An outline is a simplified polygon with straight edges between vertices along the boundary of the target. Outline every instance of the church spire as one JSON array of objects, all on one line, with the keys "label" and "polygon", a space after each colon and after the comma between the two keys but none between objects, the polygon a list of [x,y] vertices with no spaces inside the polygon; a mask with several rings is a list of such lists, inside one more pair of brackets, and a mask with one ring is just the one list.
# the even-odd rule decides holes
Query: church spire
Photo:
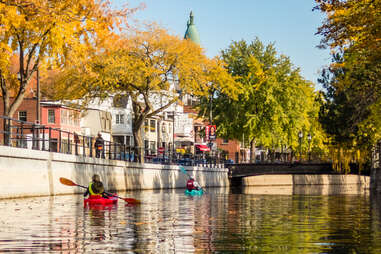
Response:
[{"label": "church spire", "polygon": [[192,10],[190,13],[189,19],[187,23],[187,28],[184,37],[184,39],[189,39],[195,43],[199,45],[200,45],[200,40],[198,32],[196,27],[194,24],[194,16]]}]

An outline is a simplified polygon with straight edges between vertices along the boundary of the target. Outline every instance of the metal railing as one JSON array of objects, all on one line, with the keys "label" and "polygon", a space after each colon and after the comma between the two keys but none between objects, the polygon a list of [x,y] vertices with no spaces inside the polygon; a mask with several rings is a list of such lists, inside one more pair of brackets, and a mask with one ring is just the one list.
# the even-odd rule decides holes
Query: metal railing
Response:
[{"label": "metal railing", "polygon": [[28,149],[70,154],[87,157],[99,157],[107,159],[131,161],[135,161],[134,151],[134,147],[118,143],[108,141],[104,141],[103,149],[99,152],[96,151],[95,145],[95,137],[82,135],[74,132],[68,131],[58,128],[22,121],[4,116],[0,116],[3,121],[0,139],[1,139],[3,145]]},{"label": "metal railing", "polygon": [[[96,157],[113,160],[119,160],[133,162],[137,162],[139,157],[135,152],[136,148],[142,153],[146,153],[145,149],[114,142],[104,141],[103,149],[98,153],[95,146],[96,137],[82,135],[77,133],[34,123],[15,119],[4,116],[0,116],[0,122],[2,119],[2,128],[0,132],[1,145],[37,150],[69,154],[86,157]],[[223,162],[218,157],[184,156],[177,153],[173,153],[171,148],[162,154],[156,155],[145,155],[145,162],[165,164],[178,164],[186,166],[190,166],[201,165],[207,167],[223,167]]]}]

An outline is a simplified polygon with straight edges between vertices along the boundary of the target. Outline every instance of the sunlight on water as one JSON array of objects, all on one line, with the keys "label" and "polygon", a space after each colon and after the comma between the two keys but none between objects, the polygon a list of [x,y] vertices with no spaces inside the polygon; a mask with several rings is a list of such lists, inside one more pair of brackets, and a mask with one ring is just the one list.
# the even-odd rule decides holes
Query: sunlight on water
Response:
[{"label": "sunlight on water", "polygon": [[329,253],[381,253],[381,199],[355,188],[330,188],[329,192],[315,187],[300,187],[279,186],[275,187],[250,187],[233,194],[227,189],[207,189],[207,193],[200,197],[185,196],[183,190],[171,190],[119,193],[120,196],[137,198],[143,202],[140,206],[129,206],[121,199],[117,205],[105,207],[84,207],[82,195],[75,195],[21,199],[0,200],[2,211],[0,218],[0,253],[137,253]]}]

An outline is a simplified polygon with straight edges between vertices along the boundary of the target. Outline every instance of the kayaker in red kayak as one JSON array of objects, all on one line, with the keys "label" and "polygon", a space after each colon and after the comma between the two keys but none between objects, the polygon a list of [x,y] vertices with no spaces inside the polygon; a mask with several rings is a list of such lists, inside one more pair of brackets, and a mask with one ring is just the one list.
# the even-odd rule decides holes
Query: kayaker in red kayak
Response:
[{"label": "kayaker in red kayak", "polygon": [[94,196],[96,195],[101,196],[104,198],[108,198],[108,196],[105,192],[103,184],[100,179],[100,176],[96,174],[95,173],[92,177],[92,181],[89,185],[84,195],[86,197],[87,195]]},{"label": "kayaker in red kayak", "polygon": [[187,190],[191,191],[194,190],[198,190],[202,187],[197,183],[199,182],[197,182],[191,177],[187,182],[186,186]]}]

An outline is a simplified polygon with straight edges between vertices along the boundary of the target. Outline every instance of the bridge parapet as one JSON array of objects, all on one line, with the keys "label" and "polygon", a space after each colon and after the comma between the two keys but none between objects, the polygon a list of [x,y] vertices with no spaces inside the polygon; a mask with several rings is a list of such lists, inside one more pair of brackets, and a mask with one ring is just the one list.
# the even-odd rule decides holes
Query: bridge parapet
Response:
[{"label": "bridge parapet", "polygon": [[249,176],[269,174],[339,174],[333,170],[331,163],[277,163],[254,163],[252,164],[231,164],[226,166],[229,168],[229,176],[232,178],[240,178]]}]

